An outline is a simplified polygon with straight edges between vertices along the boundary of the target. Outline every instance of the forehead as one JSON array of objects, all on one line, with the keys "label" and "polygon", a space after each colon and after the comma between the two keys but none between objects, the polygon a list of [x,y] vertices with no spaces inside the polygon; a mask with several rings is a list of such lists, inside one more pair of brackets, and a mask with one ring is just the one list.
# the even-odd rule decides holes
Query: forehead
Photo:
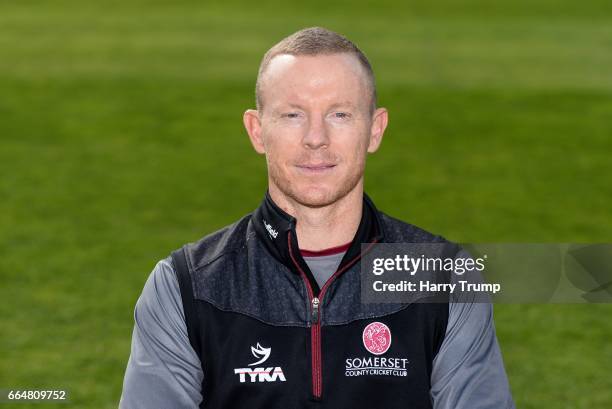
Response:
[{"label": "forehead", "polygon": [[349,53],[338,53],[334,54],[310,56],[298,56],[283,54],[273,57],[262,76],[262,85],[261,89],[267,104],[272,107],[284,104],[328,104],[349,103],[356,106],[368,104],[367,82],[368,82],[365,70],[361,65],[356,56]]}]

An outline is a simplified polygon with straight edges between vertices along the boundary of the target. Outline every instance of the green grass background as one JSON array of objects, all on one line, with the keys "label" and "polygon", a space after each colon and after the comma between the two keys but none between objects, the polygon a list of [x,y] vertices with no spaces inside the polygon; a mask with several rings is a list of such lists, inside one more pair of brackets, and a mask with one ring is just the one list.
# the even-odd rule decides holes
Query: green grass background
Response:
[{"label": "green grass background", "polygon": [[[612,229],[612,2],[540,0],[403,1],[215,2],[191,1],[20,1],[0,1],[0,388],[68,388],[72,397],[69,404],[2,405],[8,407],[116,408],[130,346],[133,306],[154,263],[177,247],[229,223],[258,206],[266,186],[265,161],[253,152],[241,124],[242,111],[252,106],[256,71],[262,54],[279,39],[305,26],[322,25],[349,36],[367,53],[375,69],[381,104],[390,110],[390,124],[381,150],[369,158],[365,189],[383,211],[460,242],[609,242]],[[612,305],[495,305],[496,326],[517,408],[612,408]]]}]

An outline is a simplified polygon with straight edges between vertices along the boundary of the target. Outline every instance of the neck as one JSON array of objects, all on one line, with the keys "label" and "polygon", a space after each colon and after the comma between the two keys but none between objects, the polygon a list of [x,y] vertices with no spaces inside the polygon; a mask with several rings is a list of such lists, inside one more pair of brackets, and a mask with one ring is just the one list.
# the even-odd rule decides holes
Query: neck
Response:
[{"label": "neck", "polygon": [[296,234],[300,248],[316,251],[345,244],[352,241],[359,226],[362,214],[363,200],[363,185],[362,180],[347,194],[335,202],[325,206],[315,207],[304,205],[294,200],[283,193],[273,184],[269,184],[269,192],[272,199],[280,208],[290,215],[296,218]]}]

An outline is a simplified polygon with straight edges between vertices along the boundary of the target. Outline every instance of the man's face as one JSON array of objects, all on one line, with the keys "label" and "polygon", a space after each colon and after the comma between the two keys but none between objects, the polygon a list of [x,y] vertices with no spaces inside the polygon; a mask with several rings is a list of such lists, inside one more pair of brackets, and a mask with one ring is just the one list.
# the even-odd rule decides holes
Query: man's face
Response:
[{"label": "man's face", "polygon": [[272,60],[263,75],[261,85],[263,104],[262,111],[245,112],[245,124],[257,151],[266,155],[270,185],[302,205],[313,207],[323,206],[333,203],[353,190],[358,184],[362,184],[367,153],[377,150],[386,122],[386,110],[381,109],[371,112],[371,93],[364,70],[355,56],[346,53],[328,55],[308,56],[279,55]]}]

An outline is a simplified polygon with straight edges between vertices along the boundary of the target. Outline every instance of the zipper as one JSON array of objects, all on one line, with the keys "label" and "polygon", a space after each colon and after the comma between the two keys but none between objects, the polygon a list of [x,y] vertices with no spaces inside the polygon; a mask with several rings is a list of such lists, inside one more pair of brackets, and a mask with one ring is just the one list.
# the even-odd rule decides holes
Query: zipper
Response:
[{"label": "zipper", "polygon": [[315,398],[320,399],[321,397],[322,381],[321,346],[321,327],[319,317],[319,297],[313,297],[311,301],[311,320],[313,324],[311,327],[311,343],[312,365],[313,394]]},{"label": "zipper", "polygon": [[321,331],[321,303],[327,289],[334,279],[342,273],[364,254],[369,251],[378,240],[376,239],[372,242],[369,245],[364,251],[348,262],[343,267],[339,269],[328,279],[320,290],[318,296],[315,296],[309,280],[306,274],[297,262],[292,251],[291,240],[291,232],[288,235],[288,246],[290,256],[305,283],[309,299],[311,323],[311,356],[312,378],[312,394],[317,399],[321,399],[322,393],[322,376]]},{"label": "zipper", "polygon": [[311,304],[312,306],[312,322],[318,322],[319,304],[319,298],[315,297],[312,300]]}]

